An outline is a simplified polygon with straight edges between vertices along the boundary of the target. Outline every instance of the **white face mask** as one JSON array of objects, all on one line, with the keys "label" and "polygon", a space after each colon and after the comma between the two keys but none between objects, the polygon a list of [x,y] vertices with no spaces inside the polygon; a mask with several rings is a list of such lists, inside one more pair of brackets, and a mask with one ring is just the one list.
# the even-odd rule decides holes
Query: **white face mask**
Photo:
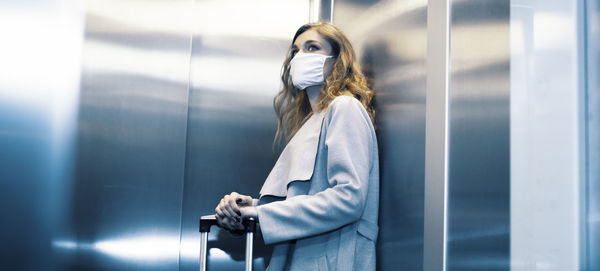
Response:
[{"label": "white face mask", "polygon": [[298,52],[290,62],[290,73],[292,81],[295,87],[301,90],[311,86],[324,84],[324,77],[323,70],[324,64],[327,59],[333,57],[321,54],[313,53],[306,53]]}]

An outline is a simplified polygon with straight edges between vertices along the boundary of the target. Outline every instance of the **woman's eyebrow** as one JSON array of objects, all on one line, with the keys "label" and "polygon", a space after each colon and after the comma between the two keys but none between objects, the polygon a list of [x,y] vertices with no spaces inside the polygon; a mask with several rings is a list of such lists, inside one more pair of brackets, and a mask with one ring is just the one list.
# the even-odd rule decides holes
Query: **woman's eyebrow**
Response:
[{"label": "woman's eyebrow", "polygon": [[315,40],[307,40],[306,43],[314,43],[319,44],[321,43]]},{"label": "woman's eyebrow", "polygon": [[[320,45],[320,43],[318,41],[314,40],[308,40],[304,42],[304,44],[317,43],[315,44]],[[297,51],[298,47],[296,44],[293,44],[292,47],[292,49],[296,49]]]}]

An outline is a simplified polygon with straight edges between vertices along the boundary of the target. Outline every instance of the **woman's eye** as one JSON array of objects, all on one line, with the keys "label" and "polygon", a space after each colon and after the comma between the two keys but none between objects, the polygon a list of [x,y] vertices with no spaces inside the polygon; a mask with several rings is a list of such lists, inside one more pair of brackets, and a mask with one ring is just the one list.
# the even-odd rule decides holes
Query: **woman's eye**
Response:
[{"label": "woman's eye", "polygon": [[308,47],[308,51],[315,51],[320,49],[319,47],[314,45],[311,45]]}]

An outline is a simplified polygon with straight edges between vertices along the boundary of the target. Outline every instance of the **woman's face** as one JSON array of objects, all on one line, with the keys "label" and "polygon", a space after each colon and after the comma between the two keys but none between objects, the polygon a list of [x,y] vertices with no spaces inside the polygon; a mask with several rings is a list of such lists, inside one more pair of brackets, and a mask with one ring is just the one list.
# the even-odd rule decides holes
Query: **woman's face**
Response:
[{"label": "woman's face", "polygon": [[[293,56],[298,52],[324,54],[322,55],[332,56],[333,50],[331,44],[325,39],[314,29],[309,29],[297,37],[292,47]],[[329,58],[325,61],[323,69],[324,77],[326,78],[330,75],[333,68],[333,64],[336,59],[334,58]]]}]

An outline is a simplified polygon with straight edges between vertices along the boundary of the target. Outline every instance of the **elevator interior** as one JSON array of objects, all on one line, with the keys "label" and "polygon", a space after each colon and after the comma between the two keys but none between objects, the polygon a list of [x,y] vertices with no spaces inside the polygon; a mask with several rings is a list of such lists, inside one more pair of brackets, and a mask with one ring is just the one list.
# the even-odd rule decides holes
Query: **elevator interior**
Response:
[{"label": "elevator interior", "polygon": [[[295,30],[305,22],[321,20],[332,21],[349,36],[375,91],[381,170],[380,234],[378,248],[378,270],[424,270],[424,262],[440,262],[447,270],[600,270],[600,203],[599,135],[600,95],[598,73],[600,45],[599,1],[454,0],[450,1],[402,0],[347,0],[327,1],[225,0],[92,1],[50,0],[29,3],[10,1],[0,4],[0,28],[7,35],[0,49],[0,163],[2,238],[0,270],[197,270],[199,249],[198,216],[212,213],[220,197],[233,191],[255,196],[277,158],[271,144],[277,127],[271,100],[278,90],[281,64]],[[240,270],[243,266],[243,241],[218,230],[210,235],[209,270]],[[444,70],[447,77],[446,108],[428,108],[430,66],[448,62]],[[444,115],[445,148],[433,149],[434,157],[427,155],[427,139],[436,136],[427,130],[428,121]],[[441,183],[427,178],[428,161],[442,159],[446,173]],[[256,236],[254,267],[263,271],[268,261],[269,251]],[[434,31],[432,15],[447,16],[447,38]],[[447,42],[445,60],[430,52],[432,38]],[[426,228],[431,221],[440,221],[443,237],[436,240]],[[429,197],[428,187],[442,188],[444,199]],[[426,249],[440,244],[441,257]],[[425,206],[442,206],[439,213]]]}]

